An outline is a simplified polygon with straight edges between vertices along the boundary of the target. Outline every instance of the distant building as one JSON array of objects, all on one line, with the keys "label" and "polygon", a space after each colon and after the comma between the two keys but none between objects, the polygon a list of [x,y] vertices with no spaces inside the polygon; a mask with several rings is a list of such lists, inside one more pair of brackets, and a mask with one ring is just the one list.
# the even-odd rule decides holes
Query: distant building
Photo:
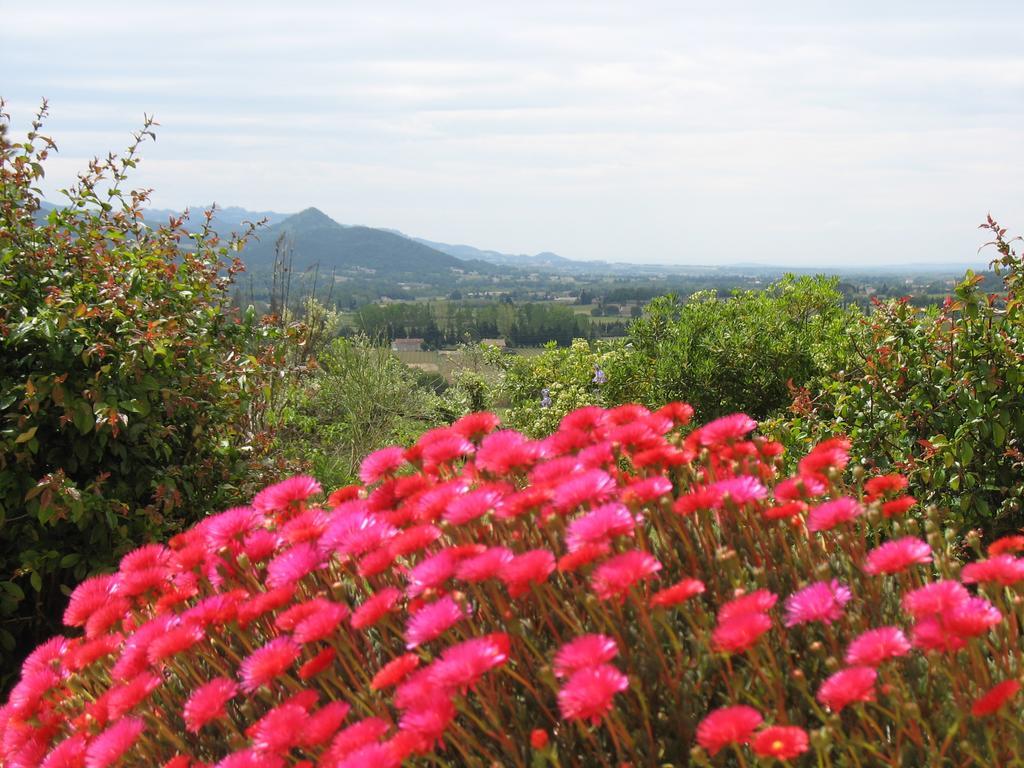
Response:
[{"label": "distant building", "polygon": [[391,346],[391,350],[397,352],[421,351],[425,340],[421,338],[399,338],[392,341]]},{"label": "distant building", "polygon": [[506,339],[502,338],[483,338],[480,343],[484,345],[494,346],[500,349],[506,349],[507,345]]}]

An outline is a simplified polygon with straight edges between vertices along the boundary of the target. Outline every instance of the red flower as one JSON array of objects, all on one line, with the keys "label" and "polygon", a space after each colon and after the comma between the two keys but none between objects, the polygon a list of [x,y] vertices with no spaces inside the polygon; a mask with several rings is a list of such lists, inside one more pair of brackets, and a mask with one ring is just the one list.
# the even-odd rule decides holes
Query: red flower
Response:
[{"label": "red flower", "polygon": [[966,565],[961,572],[961,580],[966,583],[981,583],[994,582],[1004,586],[1009,586],[1024,579],[1024,558],[1017,558],[1007,554],[999,554],[984,560]]},{"label": "red flower", "polygon": [[536,750],[544,749],[549,744],[549,736],[547,731],[543,729],[533,729],[530,734],[530,743],[532,748]]},{"label": "red flower", "polygon": [[809,750],[809,739],[805,730],[795,726],[770,726],[757,734],[752,743],[753,750],[759,757],[773,757],[779,760],[790,760]]},{"label": "red flower", "polygon": [[623,600],[630,589],[640,581],[657,573],[662,567],[661,563],[649,553],[637,550],[631,550],[612,558],[596,568],[591,578],[591,586],[596,595],[603,600],[617,599]]},{"label": "red flower", "polygon": [[1000,709],[1002,705],[1017,694],[1021,688],[1021,684],[1016,680],[1012,679],[998,683],[973,702],[971,713],[976,717],[986,716],[994,713]]},{"label": "red flower", "polygon": [[317,612],[300,621],[295,627],[293,634],[294,640],[301,644],[308,644],[325,638],[332,634],[348,615],[349,611],[345,605],[326,600],[319,600]]},{"label": "red flower", "polygon": [[722,605],[718,614],[717,620],[721,623],[743,614],[754,613],[764,613],[771,609],[777,602],[777,595],[765,589],[760,589],[751,593],[739,596]]},{"label": "red flower", "polygon": [[649,606],[654,607],[668,607],[679,604],[705,591],[705,584],[697,579],[685,578],[675,584],[653,594],[649,600]]},{"label": "red flower", "polygon": [[188,732],[197,733],[206,724],[212,720],[226,716],[225,704],[238,693],[238,685],[233,681],[223,677],[216,678],[194,690],[185,703],[183,710],[183,716]]},{"label": "red flower", "polygon": [[318,652],[316,656],[301,665],[298,672],[299,678],[304,681],[307,681],[327,668],[334,660],[337,654],[334,648],[328,647]]},{"label": "red flower", "polygon": [[888,474],[870,478],[864,484],[865,499],[869,502],[874,501],[889,493],[896,493],[906,488],[908,484],[907,477],[897,474]]},{"label": "red flower", "polygon": [[563,720],[588,720],[595,725],[610,711],[614,695],[629,688],[628,678],[613,666],[606,664],[586,667],[575,672],[558,692],[558,703]]},{"label": "red flower", "polygon": [[370,687],[374,690],[381,690],[396,685],[420,665],[420,659],[416,654],[407,653],[392,660],[377,672],[371,682]]},{"label": "red flower", "polygon": [[364,629],[372,626],[392,610],[402,597],[401,591],[393,587],[385,587],[372,595],[353,612],[350,623],[355,629]]},{"label": "red flower", "polygon": [[771,618],[765,613],[752,612],[738,615],[724,621],[719,622],[712,634],[712,645],[716,651],[731,653],[741,652],[748,649],[756,642],[758,638],[770,629],[772,624]]},{"label": "red flower", "polygon": [[515,558],[512,551],[504,547],[490,547],[480,554],[461,561],[456,568],[455,576],[459,579],[469,582],[479,582],[497,577],[503,568]]},{"label": "red flower", "polygon": [[1024,551],[1024,535],[1010,535],[998,539],[992,542],[988,548],[988,553],[990,557],[1012,552]]},{"label": "red flower", "polygon": [[877,672],[873,667],[865,666],[855,666],[838,671],[823,682],[818,691],[817,696],[818,701],[834,712],[839,712],[848,705],[855,702],[873,701],[875,697],[875,681],[877,677]]},{"label": "red flower", "polygon": [[916,499],[911,496],[905,496],[882,503],[882,512],[885,518],[889,518],[903,515],[916,504]]},{"label": "red flower", "polygon": [[754,708],[747,706],[731,706],[717,709],[708,714],[699,724],[697,730],[697,742],[713,756],[723,748],[732,744],[744,744],[749,741],[754,731],[763,721],[762,715]]},{"label": "red flower", "polygon": [[62,619],[67,626],[78,627],[84,626],[91,615],[108,603],[111,597],[115,579],[114,575],[102,575],[88,578],[76,587],[70,597],[68,606]]},{"label": "red flower", "polygon": [[550,551],[543,549],[537,549],[528,551],[516,556],[500,570],[499,577],[507,587],[512,597],[517,597],[527,592],[531,583],[543,583],[555,568],[555,557]]},{"label": "red flower", "polygon": [[512,472],[528,469],[534,464],[540,455],[539,444],[531,441],[518,432],[508,430],[486,435],[477,451],[476,462],[480,469],[495,475],[506,475]]}]

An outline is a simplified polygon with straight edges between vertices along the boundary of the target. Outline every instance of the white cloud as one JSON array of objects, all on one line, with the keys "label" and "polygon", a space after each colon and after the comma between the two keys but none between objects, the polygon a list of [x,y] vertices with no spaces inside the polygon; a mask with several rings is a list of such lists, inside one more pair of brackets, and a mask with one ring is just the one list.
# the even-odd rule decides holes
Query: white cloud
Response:
[{"label": "white cloud", "polygon": [[221,2],[47,4],[47,9],[7,8],[0,36],[0,70],[12,75],[2,87],[17,127],[24,127],[40,95],[50,96],[54,115],[48,125],[63,153],[49,175],[54,186],[70,181],[75,163],[124,145],[147,111],[162,123],[157,143],[146,148],[137,183],[155,188],[154,201],[168,207],[206,200],[284,211],[316,204],[343,221],[394,227],[431,238],[524,252],[550,249],[573,257],[645,260],[784,260],[788,263],[971,259],[979,241],[973,225],[988,209],[1024,230],[1024,206],[1011,170],[1024,164],[1024,56],[1019,47],[1024,11],[1011,2],[988,5],[985,17],[962,4],[935,2],[827,4],[786,0],[777,3],[615,2],[508,3],[441,0],[435,3]]}]

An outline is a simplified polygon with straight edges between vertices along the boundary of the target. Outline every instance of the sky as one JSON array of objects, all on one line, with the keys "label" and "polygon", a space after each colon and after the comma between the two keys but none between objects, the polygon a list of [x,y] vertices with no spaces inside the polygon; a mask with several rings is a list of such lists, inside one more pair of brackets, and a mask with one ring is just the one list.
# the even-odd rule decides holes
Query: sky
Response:
[{"label": "sky", "polygon": [[48,2],[41,7],[1,0],[0,89],[16,135],[24,132],[42,96],[50,100],[47,130],[61,151],[49,164],[45,191],[53,200],[92,156],[123,149],[147,113],[158,120],[157,141],[144,147],[134,185],[153,189],[153,206],[170,209],[211,202],[287,213],[314,205],[341,223],[393,228],[423,238],[515,253],[555,252],[569,258],[651,263],[828,266],[986,261],[978,225],[989,211],[1013,232],[1024,231],[1024,2],[865,1],[567,1],[292,2]]}]

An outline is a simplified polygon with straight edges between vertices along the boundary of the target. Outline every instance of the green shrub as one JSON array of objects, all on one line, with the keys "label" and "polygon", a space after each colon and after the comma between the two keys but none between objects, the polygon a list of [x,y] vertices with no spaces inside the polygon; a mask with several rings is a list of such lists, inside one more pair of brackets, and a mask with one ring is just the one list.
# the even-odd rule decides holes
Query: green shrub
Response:
[{"label": "green shrub", "polygon": [[549,433],[566,413],[588,404],[608,406],[635,401],[654,408],[675,400],[689,401],[703,419],[740,411],[761,419],[790,403],[789,381],[802,384],[838,368],[848,353],[849,329],[855,325],[856,309],[843,309],[836,279],[789,276],[761,291],[736,292],[722,300],[713,292],[696,293],[686,303],[671,295],[656,299],[647,306],[643,317],[633,321],[624,340],[589,343],[577,339],[569,349],[558,349],[551,345],[541,355],[530,358],[493,356],[504,369],[500,394],[510,402],[505,422],[534,436]]},{"label": "green shrub", "polygon": [[223,244],[209,229],[190,236],[177,224],[152,230],[140,222],[147,193],[121,191],[144,135],[151,135],[149,121],[124,156],[93,162],[67,194],[67,204],[44,215],[38,184],[54,142],[39,134],[45,104],[23,143],[9,139],[7,115],[0,114],[0,550],[0,641],[5,656],[0,675],[11,670],[10,654],[58,627],[67,589],[87,574],[113,566],[122,552],[175,531],[204,512],[236,500],[248,461],[253,393],[261,388],[260,331],[251,314],[242,319],[228,309],[227,285],[240,263],[224,260],[237,242]]},{"label": "green shrub", "polygon": [[416,372],[404,364],[386,348],[373,345],[366,336],[357,336],[352,339],[336,338],[327,345],[309,372],[290,380],[270,424],[275,433],[275,443],[271,452],[313,473],[327,485],[336,487],[355,481],[362,458],[369,452],[393,443],[408,443],[423,431],[439,423],[438,399],[433,391],[419,383]]},{"label": "green shrub", "polygon": [[1024,268],[999,225],[991,219],[983,226],[993,233],[1000,257],[993,263],[1004,282],[1004,293],[985,294],[981,276],[969,272],[943,306],[922,310],[905,299],[876,304],[874,313],[864,321],[866,337],[837,376],[801,392],[794,405],[795,416],[778,429],[789,442],[813,441],[829,433],[845,433],[853,440],[855,453],[874,456],[873,469],[903,472],[909,476],[912,492],[923,504],[935,504],[944,512],[948,525],[961,528],[979,527],[992,534],[1024,526],[1024,374],[1024,319],[1020,303],[1024,295]]}]

